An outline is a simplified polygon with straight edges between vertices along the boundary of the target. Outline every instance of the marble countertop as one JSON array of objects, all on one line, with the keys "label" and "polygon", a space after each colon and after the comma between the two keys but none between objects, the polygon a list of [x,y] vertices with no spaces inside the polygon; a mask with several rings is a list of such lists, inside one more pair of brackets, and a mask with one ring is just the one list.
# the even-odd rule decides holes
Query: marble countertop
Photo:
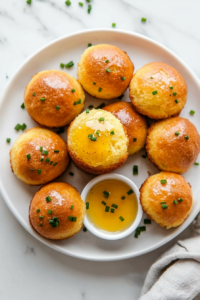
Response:
[{"label": "marble countertop", "polygon": [[[63,35],[86,29],[99,28],[111,28],[111,23],[116,23],[116,28],[140,33],[153,39],[163,44],[180,56],[200,78],[200,37],[199,33],[200,23],[199,13],[200,9],[200,0],[189,1],[185,0],[170,0],[166,1],[154,0],[91,0],[92,7],[91,14],[87,13],[88,2],[81,0],[85,4],[81,8],[76,0],[71,0],[72,4],[68,7],[63,0],[32,0],[32,4],[28,5],[25,0],[7,0],[0,2],[0,51],[1,55],[0,82],[0,96],[10,78],[25,59],[37,50],[51,41]],[[163,247],[143,256],[123,261],[111,262],[89,262],[65,256],[50,249],[36,240],[25,231],[15,219],[1,198],[0,205],[0,215],[1,221],[0,232],[2,240],[0,250],[0,276],[1,280],[0,289],[0,300],[28,300],[43,299],[54,300],[56,296],[60,299],[87,300],[101,300],[109,296],[109,300],[138,300],[144,280],[149,268],[154,261],[177,240],[191,236],[191,226],[175,239]],[[146,23],[141,22],[142,17],[148,18]]]}]

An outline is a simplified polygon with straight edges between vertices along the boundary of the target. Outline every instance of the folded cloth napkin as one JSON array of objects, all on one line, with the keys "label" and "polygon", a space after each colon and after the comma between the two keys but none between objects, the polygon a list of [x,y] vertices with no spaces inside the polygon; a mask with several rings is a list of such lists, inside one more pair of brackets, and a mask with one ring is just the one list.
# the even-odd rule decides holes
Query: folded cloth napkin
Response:
[{"label": "folded cloth napkin", "polygon": [[178,243],[168,251],[163,254],[151,267],[147,275],[142,292],[142,295],[139,300],[191,300],[195,298],[200,292],[200,235],[200,213],[193,223],[193,230],[195,237],[181,241],[178,241]]}]

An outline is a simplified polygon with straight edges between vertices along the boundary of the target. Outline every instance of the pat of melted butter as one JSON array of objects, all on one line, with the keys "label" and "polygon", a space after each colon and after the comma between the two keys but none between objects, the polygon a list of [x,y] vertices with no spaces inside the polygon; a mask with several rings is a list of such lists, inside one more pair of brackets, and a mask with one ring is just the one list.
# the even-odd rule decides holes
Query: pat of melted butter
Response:
[{"label": "pat of melted butter", "polygon": [[[123,182],[114,179],[103,181],[95,185],[89,192],[87,197],[86,202],[89,202],[89,209],[86,210],[87,216],[90,221],[93,225],[99,229],[109,232],[120,232],[127,229],[132,224],[136,217],[138,209],[137,200],[135,194],[133,193],[129,195],[126,193],[130,190],[130,186]],[[114,213],[111,213],[112,203],[119,207],[114,209]],[[103,192],[106,191],[110,193],[108,198],[105,198]],[[109,212],[105,212],[106,206],[109,206]],[[124,221],[120,221],[120,217],[124,217]],[[123,200],[120,198],[124,196],[126,198]],[[103,200],[107,205],[102,204]]]}]

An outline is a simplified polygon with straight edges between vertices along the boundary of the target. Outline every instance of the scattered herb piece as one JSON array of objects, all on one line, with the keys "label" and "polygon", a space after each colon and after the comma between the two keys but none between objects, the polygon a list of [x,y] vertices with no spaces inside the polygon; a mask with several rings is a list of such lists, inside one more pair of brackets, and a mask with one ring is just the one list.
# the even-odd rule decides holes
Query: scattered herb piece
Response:
[{"label": "scattered herb piece", "polygon": [[93,82],[93,85],[96,85],[96,82]]},{"label": "scattered herb piece", "polygon": [[160,179],[161,184],[166,184],[167,182],[167,180],[166,179],[162,179],[161,181]]},{"label": "scattered herb piece", "polygon": [[133,138],[133,142],[136,142],[137,140],[137,138]]},{"label": "scattered herb piece", "polygon": [[173,86],[168,87],[171,89],[173,89]]},{"label": "scattered herb piece", "polygon": [[108,58],[106,61],[105,59],[105,63],[108,63],[109,62]]},{"label": "scattered herb piece", "polygon": [[47,203],[51,201],[51,197],[49,195],[48,197],[47,195],[46,200]]},{"label": "scattered herb piece", "polygon": [[160,202],[160,204],[165,204],[166,202],[167,201],[164,201]]},{"label": "scattered herb piece", "polygon": [[40,211],[40,209],[37,209],[36,212],[39,213]]},{"label": "scattered herb piece", "polygon": [[52,217],[54,218],[49,220],[49,224],[50,224],[52,228],[58,227],[59,223],[58,217]]},{"label": "scattered herb piece", "polygon": [[63,68],[64,68],[65,64],[64,63],[60,63],[60,67]]},{"label": "scattered herb piece", "polygon": [[88,5],[88,13],[89,15],[92,9],[92,5]]},{"label": "scattered herb piece", "polygon": [[105,207],[105,212],[109,212],[110,207],[108,206]]},{"label": "scattered herb piece", "polygon": [[116,209],[118,208],[118,205],[114,204],[113,204],[110,206]]},{"label": "scattered herb piece", "polygon": [[54,150],[55,153],[59,153],[59,150]]},{"label": "scattered herb piece", "polygon": [[68,216],[68,220],[71,221],[72,220],[72,216]]},{"label": "scattered herb piece", "polygon": [[149,219],[144,219],[144,224],[151,224],[151,220]]},{"label": "scattered herb piece", "polygon": [[189,136],[187,134],[185,137],[186,140],[189,140]]},{"label": "scattered herb piece", "polygon": [[46,158],[45,162],[48,162],[46,163],[50,162],[50,158]]},{"label": "scattered herb piece", "polygon": [[47,155],[48,155],[48,151],[46,150],[42,150],[42,154]]},{"label": "scattered herb piece", "polygon": [[41,147],[40,145],[40,151],[44,150],[43,149],[42,145]]},{"label": "scattered herb piece", "polygon": [[45,98],[40,98],[40,101],[45,101]]},{"label": "scattered herb piece", "polygon": [[86,202],[86,209],[89,209],[89,202]]},{"label": "scattered herb piece", "polygon": [[199,163],[197,162],[195,162],[194,165],[199,165]]},{"label": "scattered herb piece", "polygon": [[36,94],[34,93],[31,94],[34,96],[36,96]]},{"label": "scattered herb piece", "polygon": [[88,43],[88,47],[91,47],[93,45],[90,43]]},{"label": "scattered herb piece", "polygon": [[29,170],[31,171],[35,171],[35,169],[30,168]]},{"label": "scattered herb piece", "polygon": [[24,122],[21,126],[21,130],[25,130],[25,129],[27,126]]},{"label": "scattered herb piece", "polygon": [[111,208],[111,213],[114,213],[115,211],[115,209],[113,208]]},{"label": "scattered herb piece", "polygon": [[135,165],[133,167],[133,175],[138,175],[138,167],[139,166]]},{"label": "scattered herb piece", "polygon": [[25,109],[25,104],[23,102],[21,105],[22,110],[23,109]]},{"label": "scattered herb piece", "polygon": [[150,77],[150,79],[154,79],[154,77]]},{"label": "scattered herb piece", "polygon": [[97,120],[100,121],[105,121],[105,118],[103,117],[101,117]]},{"label": "scattered herb piece", "polygon": [[133,192],[133,190],[131,189],[126,193],[129,195],[131,195]]},{"label": "scattered herb piece", "polygon": [[29,154],[25,155],[27,156],[27,160],[29,160],[31,157],[31,155]]},{"label": "scattered herb piece", "polygon": [[184,200],[182,198],[178,198],[178,201],[181,202]]},{"label": "scattered herb piece", "polygon": [[116,27],[116,23],[112,23],[112,27],[115,28]]},{"label": "scattered herb piece", "polygon": [[79,2],[79,6],[81,6],[82,8],[83,4],[82,2],[81,2]]},{"label": "scattered herb piece", "polygon": [[155,91],[152,91],[152,94],[155,95],[158,93],[156,89]]},{"label": "scattered herb piece", "polygon": [[42,169],[38,169],[38,172],[36,172],[40,175],[42,171]]},{"label": "scattered herb piece", "polygon": [[48,214],[52,214],[52,210],[48,210],[47,212]]},{"label": "scattered herb piece", "polygon": [[111,130],[110,135],[114,135],[115,133],[116,132],[112,131]]},{"label": "scattered herb piece", "polygon": [[124,218],[121,216],[118,218],[122,221],[124,221]]},{"label": "scattered herb piece", "polygon": [[167,209],[169,207],[165,204],[163,204],[160,206],[164,209]]},{"label": "scattered herb piece", "polygon": [[102,90],[101,86],[100,88],[99,86],[98,92],[101,92]]},{"label": "scattered herb piece", "polygon": [[180,133],[179,132],[175,132],[175,134],[177,137]]},{"label": "scattered herb piece", "polygon": [[101,203],[106,206],[106,202],[104,201],[101,202]]},{"label": "scattered herb piece", "polygon": [[68,6],[72,5],[71,4],[71,2],[72,1],[69,0],[65,1],[65,4]]},{"label": "scattered herb piece", "polygon": [[108,73],[112,72],[110,70],[110,69],[107,68],[106,71]]},{"label": "scattered herb piece", "polygon": [[177,205],[177,200],[173,200],[174,205]]},{"label": "scattered herb piece", "polygon": [[175,92],[173,92],[173,96],[176,96],[178,94]]},{"label": "scattered herb piece", "polygon": [[12,138],[7,138],[6,141],[8,143],[10,143],[11,139]]},{"label": "scattered herb piece", "polygon": [[141,232],[147,231],[146,230],[146,226],[141,226],[136,229]]},{"label": "scattered herb piece", "polygon": [[179,102],[176,98],[175,103],[179,103]]},{"label": "scattered herb piece", "polygon": [[41,161],[43,161],[45,159],[41,157],[40,160]]},{"label": "scattered herb piece", "polygon": [[21,129],[21,125],[19,123],[15,126],[15,130],[19,131]]},{"label": "scattered herb piece", "polygon": [[75,89],[71,89],[71,92],[75,93],[73,92],[77,91]]},{"label": "scattered herb piece", "polygon": [[70,221],[75,222],[77,221],[77,217],[72,217],[72,220]]},{"label": "scattered herb piece", "polygon": [[66,68],[70,68],[75,64],[73,63],[75,62],[71,61],[65,65]]},{"label": "scattered herb piece", "polygon": [[125,196],[122,196],[121,199],[124,200],[125,198]]},{"label": "scattered herb piece", "polygon": [[142,22],[146,22],[148,20],[146,18],[142,17],[141,20]]},{"label": "scattered herb piece", "polygon": [[72,211],[74,206],[72,205],[71,205],[70,208]]},{"label": "scattered herb piece", "polygon": [[106,191],[103,191],[103,194],[105,198],[108,198],[110,194],[110,193]]},{"label": "scattered herb piece", "polygon": [[195,113],[194,109],[193,111],[192,109],[190,112],[191,115],[194,115]]},{"label": "scattered herb piece", "polygon": [[43,216],[39,216],[39,219],[43,219]]},{"label": "scattered herb piece", "polygon": [[57,110],[61,109],[60,108],[59,104],[58,106],[57,104],[55,108],[57,109],[55,110]]},{"label": "scattered herb piece", "polygon": [[27,2],[26,0],[27,4],[31,4],[32,0],[27,0]]},{"label": "scattered herb piece", "polygon": [[79,100],[74,102],[74,105],[81,104],[81,99],[79,99]]},{"label": "scattered herb piece", "polygon": [[86,109],[86,114],[90,113],[89,112],[89,109]]},{"label": "scattered herb piece", "polygon": [[95,108],[97,109],[102,109],[105,105],[105,103],[101,103],[100,105]]},{"label": "scattered herb piece", "polygon": [[122,79],[120,80],[125,81],[125,77],[124,76],[120,78]]},{"label": "scattered herb piece", "polygon": [[52,165],[55,166],[59,163],[56,162]]},{"label": "scattered herb piece", "polygon": [[98,130],[94,133],[98,136],[100,136],[100,130]]},{"label": "scattered herb piece", "polygon": [[53,164],[53,160],[52,162],[51,160],[50,165]]}]

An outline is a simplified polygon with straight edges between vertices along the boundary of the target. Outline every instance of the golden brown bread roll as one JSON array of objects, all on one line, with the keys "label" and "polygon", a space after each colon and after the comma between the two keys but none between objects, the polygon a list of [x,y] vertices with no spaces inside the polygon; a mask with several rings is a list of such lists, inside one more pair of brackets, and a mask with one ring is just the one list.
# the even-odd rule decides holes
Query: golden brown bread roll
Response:
[{"label": "golden brown bread roll", "polygon": [[67,183],[61,182],[55,182],[46,185],[41,188],[34,196],[30,204],[29,213],[29,220],[32,227],[41,235],[46,238],[54,240],[61,240],[69,238],[79,232],[82,227],[85,214],[85,204],[82,200],[77,190],[73,187]]},{"label": "golden brown bread roll", "polygon": [[159,62],[154,62],[146,65],[139,69],[134,75],[130,83],[129,90],[129,95],[132,103],[136,110],[140,113],[149,117],[153,119],[161,119],[168,118],[175,115],[178,115],[183,108],[187,100],[187,86],[183,78],[177,70],[167,64]]},{"label": "golden brown bread roll", "polygon": [[71,76],[63,71],[50,70],[40,72],[33,76],[33,77],[27,86],[25,91],[24,98],[25,106],[30,116],[38,123],[44,126],[49,127],[60,127],[68,125],[82,110],[84,106],[85,96],[83,90],[81,86],[76,79]]},{"label": "golden brown bread roll", "polygon": [[133,74],[134,68],[133,64],[127,54],[116,46],[105,44],[101,44],[87,48],[81,57],[78,66],[78,78],[85,91],[94,96],[98,98],[107,99],[111,99],[116,98],[122,95],[127,88],[131,79]]},{"label": "golden brown bread roll", "polygon": [[128,150],[128,137],[125,128],[117,118],[109,112],[99,109],[100,110],[93,109],[88,112],[86,111],[79,115],[69,126],[67,138],[67,145],[70,156],[78,168],[92,174],[99,174],[108,173],[117,169],[124,163],[128,155],[127,148]]},{"label": "golden brown bread roll", "polygon": [[129,139],[129,144],[128,149],[129,155],[133,154],[137,152],[144,147],[147,134],[147,122],[145,117],[138,114],[136,110],[133,107],[131,103],[123,102],[118,102],[111,104],[104,107],[103,109],[110,112],[121,121],[121,122],[125,127],[126,128]]},{"label": "golden brown bread roll", "polygon": [[142,185],[140,189],[140,201],[143,209],[146,214],[153,220],[161,226],[168,229],[172,227],[176,227],[182,224],[189,214],[191,210],[193,201],[192,196],[192,192],[190,186],[182,176],[177,174],[166,172],[162,172],[149,177]]},{"label": "golden brown bread roll", "polygon": [[24,182],[30,185],[38,185],[46,183],[54,179],[63,173],[67,167],[69,162],[69,158],[67,150],[66,142],[59,136],[55,133],[49,130],[40,128],[32,128],[25,133],[21,134],[14,144],[10,152],[10,158],[11,168],[14,174],[20,179]]},{"label": "golden brown bread roll", "polygon": [[148,133],[146,141],[146,149],[148,157],[155,166],[160,170],[173,172],[182,174],[188,170],[195,162],[200,150],[200,138],[196,128],[189,120],[184,118],[179,117],[169,118],[169,119],[157,122],[148,129]]}]

